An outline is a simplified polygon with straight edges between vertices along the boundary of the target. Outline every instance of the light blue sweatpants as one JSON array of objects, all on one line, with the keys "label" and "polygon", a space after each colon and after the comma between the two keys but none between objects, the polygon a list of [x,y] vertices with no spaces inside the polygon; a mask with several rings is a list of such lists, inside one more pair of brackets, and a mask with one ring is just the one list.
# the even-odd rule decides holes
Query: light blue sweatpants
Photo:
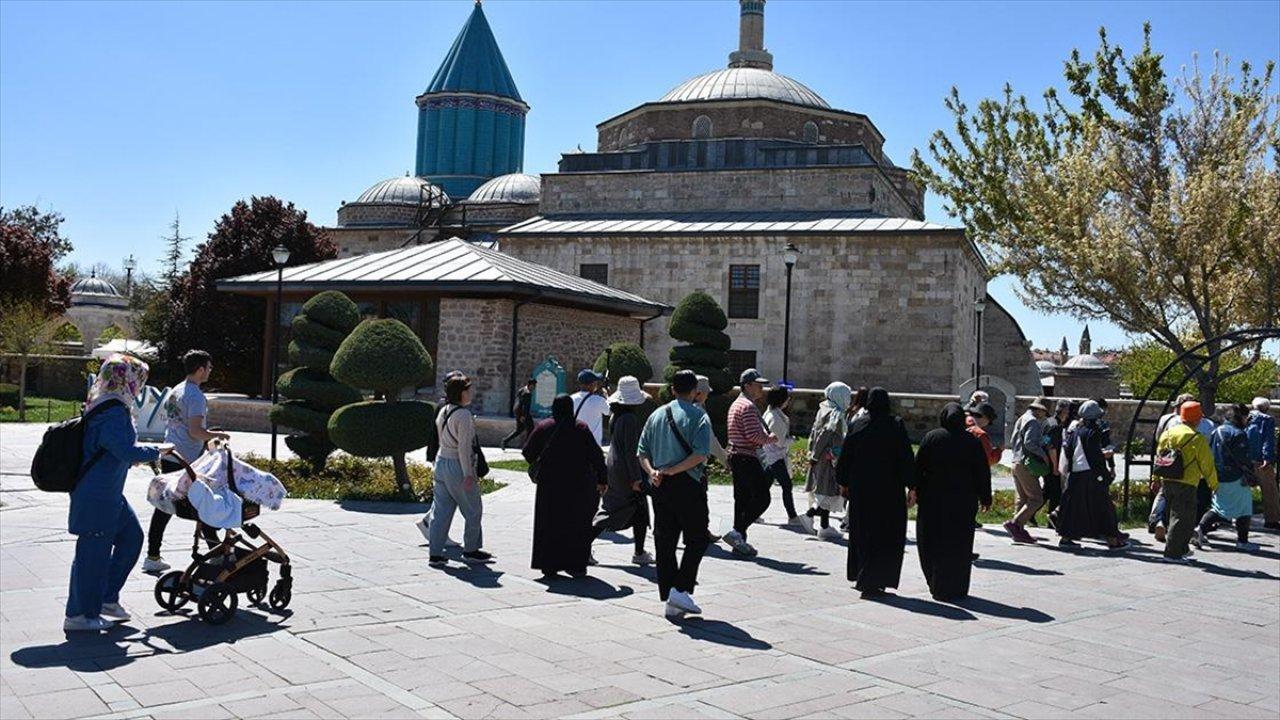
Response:
[{"label": "light blue sweatpants", "polygon": [[434,465],[434,484],[429,533],[430,555],[442,557],[455,511],[460,512],[465,520],[463,543],[463,552],[469,552],[480,549],[483,545],[481,521],[482,515],[482,500],[478,480],[468,487],[464,484],[462,468],[457,459],[439,456]]}]

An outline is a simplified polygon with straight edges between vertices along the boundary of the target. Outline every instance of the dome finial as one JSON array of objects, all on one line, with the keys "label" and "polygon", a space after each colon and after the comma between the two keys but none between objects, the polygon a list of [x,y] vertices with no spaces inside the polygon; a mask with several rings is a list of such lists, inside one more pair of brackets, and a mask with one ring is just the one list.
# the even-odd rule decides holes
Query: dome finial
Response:
[{"label": "dome finial", "polygon": [[766,0],[740,0],[740,28],[739,49],[729,55],[729,68],[755,68],[767,70],[773,70],[773,57],[764,48],[763,40],[764,24],[764,7]]}]

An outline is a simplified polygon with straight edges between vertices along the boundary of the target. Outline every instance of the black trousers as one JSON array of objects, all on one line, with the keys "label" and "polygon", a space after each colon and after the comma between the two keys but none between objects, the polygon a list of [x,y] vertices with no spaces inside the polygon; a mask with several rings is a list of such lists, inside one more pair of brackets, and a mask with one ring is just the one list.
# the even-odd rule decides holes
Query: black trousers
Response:
[{"label": "black trousers", "polygon": [[1063,493],[1063,486],[1062,479],[1059,475],[1053,474],[1043,476],[1043,494],[1045,502],[1045,506],[1047,514],[1052,514],[1060,505]]},{"label": "black trousers", "polygon": [[593,537],[597,538],[606,531],[616,531],[628,527],[632,529],[636,556],[644,552],[646,534],[650,524],[649,503],[644,494],[637,494],[633,499],[631,504],[610,512],[603,511],[598,515],[593,527]]},{"label": "black trousers", "polygon": [[[656,567],[660,598],[666,601],[672,588],[688,593],[695,589],[699,566],[709,544],[708,528],[709,516],[706,485],[686,474],[667,477],[652,493],[654,516],[653,532],[656,555]],[[684,542],[683,555],[677,563],[677,545],[682,535]]]},{"label": "black trousers", "polygon": [[795,518],[797,515],[794,503],[792,478],[787,472],[785,460],[779,460],[769,467],[767,472],[770,478],[780,484],[783,505],[789,519]]},{"label": "black trousers", "polygon": [[754,456],[733,454],[728,457],[733,480],[734,512],[734,528],[745,540],[751,524],[761,517],[771,502],[771,486],[774,480],[767,475],[758,458]]},{"label": "black trousers", "polygon": [[532,430],[533,424],[529,418],[517,419],[517,425],[514,431],[503,439],[501,445],[505,446],[514,439],[522,434],[525,434]]},{"label": "black trousers", "polygon": [[[147,557],[159,557],[165,531],[170,520],[173,516],[158,509],[155,509],[151,518],[147,534]],[[201,525],[201,533],[211,549],[221,542],[216,529],[212,527]],[[161,464],[162,474],[182,470],[182,464],[162,457]]]},{"label": "black trousers", "polygon": [[[1221,516],[1212,510],[1208,510],[1203,515],[1199,527],[1200,531],[1207,535],[1217,528],[1221,524],[1227,524],[1232,522]],[[1242,517],[1235,520],[1234,524],[1237,531],[1237,538],[1240,543],[1248,542],[1249,532],[1251,521],[1251,517]]]}]

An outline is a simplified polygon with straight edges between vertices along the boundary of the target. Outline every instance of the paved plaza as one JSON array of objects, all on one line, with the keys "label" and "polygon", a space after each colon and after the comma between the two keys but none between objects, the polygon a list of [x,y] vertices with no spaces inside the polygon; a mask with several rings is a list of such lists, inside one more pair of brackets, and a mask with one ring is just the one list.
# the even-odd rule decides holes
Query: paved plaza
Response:
[{"label": "paved plaza", "polygon": [[[183,717],[666,718],[911,717],[1276,718],[1280,713],[1280,559],[1275,534],[1257,534],[1263,550],[1246,556],[1229,550],[1226,532],[1192,567],[1163,564],[1154,541],[1140,530],[1132,551],[1115,557],[1088,543],[1081,552],[1012,545],[997,527],[980,531],[972,600],[957,606],[929,600],[913,546],[908,546],[901,593],[883,602],[861,601],[844,578],[845,545],[800,535],[778,526],[783,514],[777,501],[750,536],[761,557],[735,560],[720,545],[706,558],[697,595],[706,617],[677,624],[664,619],[650,570],[630,566],[630,538],[610,535],[596,546],[600,564],[587,580],[544,582],[528,567],[534,488],[521,473],[494,472],[508,486],[485,498],[485,542],[498,561],[488,568],[431,570],[414,521],[422,506],[290,500],[280,512],[265,511],[259,524],[285,546],[296,564],[293,603],[283,614],[245,607],[226,626],[207,627],[187,608],[175,616],[161,612],[152,597],[153,577],[135,573],[121,598],[136,619],[103,636],[66,636],[60,629],[73,541],[66,531],[66,497],[36,492],[25,474],[42,426],[0,427],[0,717]],[[190,549],[190,523],[174,522],[166,539],[166,558],[179,562]],[[712,525],[723,529],[732,506],[730,488],[712,488]],[[134,469],[126,491],[144,521],[147,469]],[[240,436],[236,447],[261,446],[261,437]]]}]

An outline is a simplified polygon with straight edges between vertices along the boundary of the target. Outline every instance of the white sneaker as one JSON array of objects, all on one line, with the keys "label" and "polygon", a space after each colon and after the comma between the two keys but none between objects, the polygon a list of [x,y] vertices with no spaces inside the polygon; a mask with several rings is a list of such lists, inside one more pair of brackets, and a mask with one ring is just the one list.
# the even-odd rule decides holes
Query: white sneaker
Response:
[{"label": "white sneaker", "polygon": [[99,632],[107,630],[113,627],[113,623],[101,617],[95,618],[90,618],[80,615],[81,616],[68,617],[64,618],[63,632],[88,631],[92,631]]},{"label": "white sneaker", "polygon": [[817,535],[819,539],[826,540],[837,540],[842,537],[842,533],[834,527],[827,527],[820,529]]},{"label": "white sneaker", "polygon": [[641,552],[641,553],[633,555],[632,562],[636,565],[645,566],[654,564],[655,560],[651,554],[647,552]]},{"label": "white sneaker", "polygon": [[143,573],[160,573],[168,570],[172,567],[161,557],[151,558],[147,557],[143,562],[142,569]]},{"label": "white sneaker", "polygon": [[100,615],[105,618],[112,621],[126,622],[132,619],[131,614],[118,603],[105,603],[101,606]]},{"label": "white sneaker", "polygon": [[690,595],[684,592],[673,589],[669,592],[668,604],[676,607],[685,613],[698,614],[702,612],[699,606],[695,603]]},{"label": "white sneaker", "polygon": [[598,566],[598,560],[595,558],[594,553],[590,553],[587,563],[588,566]]},{"label": "white sneaker", "polygon": [[1173,557],[1161,556],[1162,561],[1169,563],[1184,564],[1188,564],[1192,562],[1194,553],[1189,551],[1180,557]]},{"label": "white sneaker", "polygon": [[735,529],[733,529],[721,536],[721,539],[732,548],[736,548],[745,541],[742,535]]},{"label": "white sneaker", "polygon": [[813,534],[814,532],[813,519],[806,515],[800,515],[790,521],[790,525],[801,528],[806,534]]},{"label": "white sneaker", "polygon": [[1236,541],[1235,547],[1237,551],[1246,552],[1252,552],[1257,550],[1260,548],[1259,544],[1246,541]]},{"label": "white sneaker", "polygon": [[1198,549],[1203,550],[1206,540],[1204,532],[1197,528],[1189,543]]},{"label": "white sneaker", "polygon": [[429,527],[424,517],[414,523],[417,528],[426,541],[430,542],[429,531]]},{"label": "white sneaker", "polygon": [[669,602],[666,603],[664,613],[666,618],[670,620],[681,620],[685,618],[686,613],[682,610]]}]

